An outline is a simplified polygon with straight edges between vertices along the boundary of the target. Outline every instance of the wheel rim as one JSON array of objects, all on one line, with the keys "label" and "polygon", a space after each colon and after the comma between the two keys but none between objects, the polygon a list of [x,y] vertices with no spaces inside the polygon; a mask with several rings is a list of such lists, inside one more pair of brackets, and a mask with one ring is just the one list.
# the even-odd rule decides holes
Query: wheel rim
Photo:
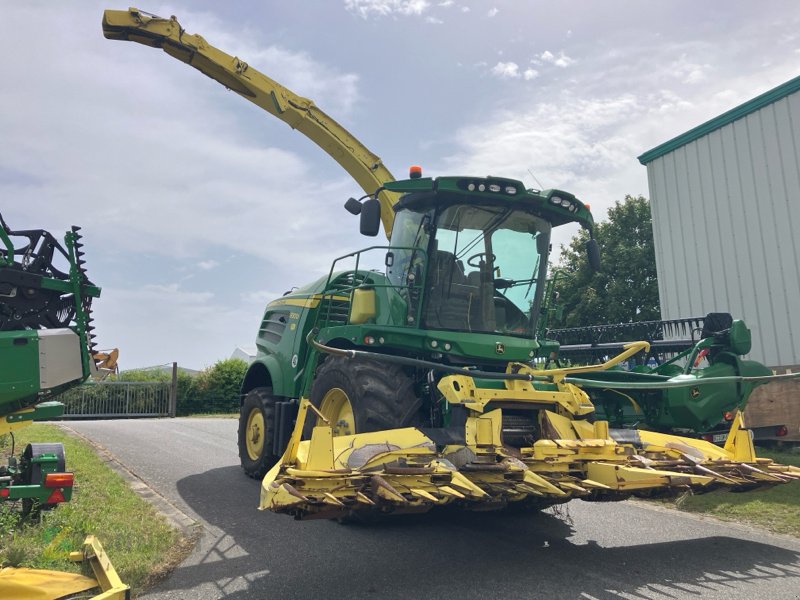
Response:
[{"label": "wheel rim", "polygon": [[249,458],[254,461],[260,459],[264,446],[264,433],[265,427],[263,414],[260,409],[255,408],[250,411],[247,419],[246,430],[246,448]]},{"label": "wheel rim", "polygon": [[349,435],[356,433],[355,429],[353,409],[348,396],[345,391],[339,388],[332,388],[324,395],[320,404],[320,411],[330,423],[332,428],[332,432],[334,436]]}]

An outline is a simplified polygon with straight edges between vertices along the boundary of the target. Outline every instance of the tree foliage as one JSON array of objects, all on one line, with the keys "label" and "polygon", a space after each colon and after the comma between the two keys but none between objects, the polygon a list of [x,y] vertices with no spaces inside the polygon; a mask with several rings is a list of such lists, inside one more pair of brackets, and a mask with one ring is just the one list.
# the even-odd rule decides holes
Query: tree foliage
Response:
[{"label": "tree foliage", "polygon": [[589,239],[587,231],[582,230],[573,238],[568,247],[562,247],[562,255],[557,267],[555,289],[557,293],[560,318],[551,320],[549,326],[553,328],[618,323],[660,319],[660,312],[650,205],[646,198],[627,195],[622,202],[617,201],[608,213],[608,220],[595,224],[595,234],[601,253],[601,269],[593,273],[586,259],[586,243]]},{"label": "tree foliage", "polygon": [[[179,370],[177,376],[177,415],[212,413],[234,413],[239,411],[239,397],[241,385],[248,366],[246,362],[240,359],[224,359],[195,375]],[[120,379],[124,381],[152,381],[171,382],[171,370],[153,369],[133,370],[122,373]]]}]

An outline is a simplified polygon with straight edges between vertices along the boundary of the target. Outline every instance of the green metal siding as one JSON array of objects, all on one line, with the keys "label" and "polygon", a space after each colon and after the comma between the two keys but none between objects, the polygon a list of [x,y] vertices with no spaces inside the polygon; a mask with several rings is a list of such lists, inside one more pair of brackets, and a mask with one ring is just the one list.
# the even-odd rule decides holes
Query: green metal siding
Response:
[{"label": "green metal siding", "polygon": [[741,118],[763,107],[800,90],[800,76],[760,95],[755,98],[720,115],[640,155],[638,159],[641,164],[645,165],[691,142]]}]

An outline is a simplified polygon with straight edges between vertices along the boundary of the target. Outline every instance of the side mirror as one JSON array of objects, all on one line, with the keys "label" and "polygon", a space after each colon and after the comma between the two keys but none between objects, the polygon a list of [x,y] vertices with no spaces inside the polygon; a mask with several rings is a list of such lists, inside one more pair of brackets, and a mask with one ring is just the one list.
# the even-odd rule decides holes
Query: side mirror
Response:
[{"label": "side mirror", "polygon": [[380,218],[381,214],[380,201],[376,198],[371,198],[362,202],[362,207],[360,215],[360,234],[372,237],[377,236],[380,230],[381,220]]},{"label": "side mirror", "polygon": [[543,255],[545,256],[549,254],[550,250],[549,236],[539,233],[536,238],[537,251],[539,255]]},{"label": "side mirror", "polygon": [[586,248],[587,252],[588,262],[590,266],[593,271],[599,271],[601,264],[600,254],[599,247],[596,240],[592,238],[586,244]]},{"label": "side mirror", "polygon": [[358,215],[361,213],[362,207],[361,203],[357,199],[350,197],[346,202],[344,206],[347,211],[354,215]]}]

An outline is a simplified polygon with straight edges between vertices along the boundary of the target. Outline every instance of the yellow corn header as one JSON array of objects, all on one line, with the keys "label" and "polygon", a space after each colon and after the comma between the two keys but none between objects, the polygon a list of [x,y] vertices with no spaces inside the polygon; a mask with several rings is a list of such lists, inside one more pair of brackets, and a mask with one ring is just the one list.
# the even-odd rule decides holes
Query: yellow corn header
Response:
[{"label": "yellow corn header", "polygon": [[[647,347],[646,341],[629,344],[624,352],[604,365],[569,369],[537,370],[521,363],[509,363],[507,373],[529,374],[532,381],[504,380],[504,389],[478,387],[474,378],[457,374],[442,378],[437,387],[451,405],[463,405],[467,410],[462,443],[442,444],[429,437],[421,428],[407,428],[335,437],[332,427],[307,399],[301,399],[296,425],[284,455],[263,479],[260,508],[291,514],[297,518],[333,518],[361,512],[424,512],[435,506],[454,504],[476,511],[515,505],[541,508],[579,498],[591,501],[613,501],[635,496],[650,497],[689,492],[700,493],[722,488],[739,491],[765,487],[800,479],[800,469],[757,457],[741,413],[734,418],[724,448],[699,439],[638,430],[609,430],[608,422],[587,419],[595,410],[585,392],[564,380],[568,374],[606,369]],[[503,410],[517,407],[538,409],[541,437],[527,447],[516,448],[504,445],[501,434]],[[309,418],[318,419],[310,440],[301,441],[304,425]]]}]

